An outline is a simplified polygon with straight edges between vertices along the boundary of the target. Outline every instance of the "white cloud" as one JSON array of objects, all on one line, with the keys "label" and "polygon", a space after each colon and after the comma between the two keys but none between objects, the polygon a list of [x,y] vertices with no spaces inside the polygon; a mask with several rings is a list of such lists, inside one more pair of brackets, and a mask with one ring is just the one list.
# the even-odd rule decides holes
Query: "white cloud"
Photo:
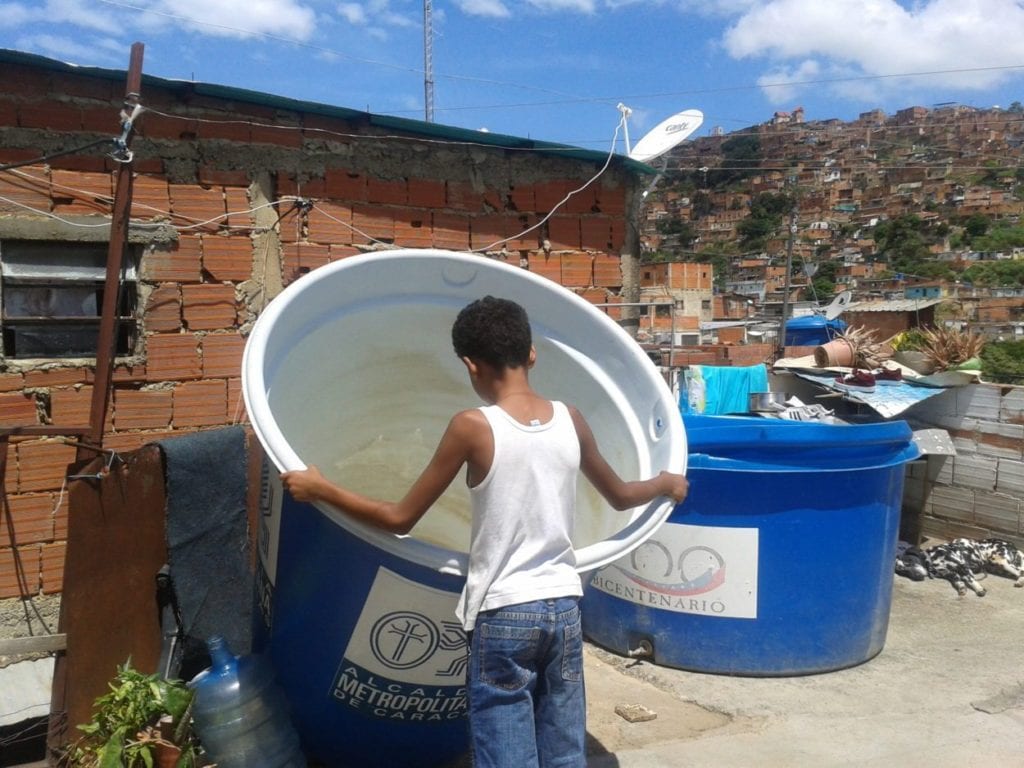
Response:
[{"label": "white cloud", "polygon": [[[772,62],[772,74],[791,73],[797,80],[809,61],[817,61],[817,71],[828,77],[855,75],[880,77],[873,84],[875,93],[907,88],[909,84],[933,84],[949,89],[985,90],[1009,78],[1015,71],[997,68],[1024,62],[1024,7],[1015,0],[927,0],[905,7],[894,0],[769,0],[749,9],[726,31],[723,40],[725,50],[736,59],[765,58]],[[925,79],[890,77],[897,74],[943,72]],[[844,90],[847,94],[865,89],[836,84],[831,90]]]},{"label": "white cloud", "polygon": [[312,38],[317,29],[316,14],[311,7],[297,0],[198,0],[159,0],[150,6],[155,10],[183,19],[197,32],[214,35],[245,38],[254,33],[272,35],[306,41]]},{"label": "white cloud", "polygon": [[795,67],[782,66],[759,77],[757,83],[763,88],[765,96],[770,103],[776,106],[791,103],[793,99],[797,98],[800,88],[789,83],[804,82],[821,78],[821,67],[818,61],[809,59],[799,62]]},{"label": "white cloud", "polygon": [[575,11],[589,14],[594,13],[596,9],[596,0],[528,0],[529,4],[542,11],[549,12],[571,12]]},{"label": "white cloud", "polygon": [[480,16],[494,18],[509,18],[511,14],[506,5],[500,0],[456,0],[456,4],[465,14],[473,16]]},{"label": "white cloud", "polygon": [[415,18],[392,9],[390,5],[390,0],[370,0],[364,3],[350,2],[343,3],[337,6],[337,12],[345,21],[354,26],[366,27],[371,35],[383,39],[386,35],[386,30],[390,28],[408,28],[420,25],[420,18],[418,14]]},{"label": "white cloud", "polygon": [[[45,34],[19,36],[15,44],[18,49],[36,51],[44,55],[74,64],[94,64],[99,60],[105,63],[115,63],[124,57],[124,46],[110,39],[91,41],[86,44],[65,36]],[[109,51],[111,55],[104,55],[98,52],[98,49]]]},{"label": "white cloud", "polygon": [[338,6],[338,13],[344,20],[353,25],[359,26],[367,23],[367,16],[362,5],[355,3],[344,3]]}]

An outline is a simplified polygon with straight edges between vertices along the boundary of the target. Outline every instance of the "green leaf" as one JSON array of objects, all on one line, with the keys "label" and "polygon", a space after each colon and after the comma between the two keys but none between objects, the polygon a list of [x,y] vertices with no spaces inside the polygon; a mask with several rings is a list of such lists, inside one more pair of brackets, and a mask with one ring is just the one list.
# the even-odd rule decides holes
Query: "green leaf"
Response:
[{"label": "green leaf", "polygon": [[122,758],[124,742],[125,729],[119,727],[101,749],[98,755],[98,768],[123,768]]}]

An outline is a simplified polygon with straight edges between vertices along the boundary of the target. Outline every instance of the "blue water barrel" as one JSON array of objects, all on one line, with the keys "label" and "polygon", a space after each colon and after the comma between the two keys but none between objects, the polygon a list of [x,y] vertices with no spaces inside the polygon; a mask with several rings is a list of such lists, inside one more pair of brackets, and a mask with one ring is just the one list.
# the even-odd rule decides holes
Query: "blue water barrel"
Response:
[{"label": "blue water barrel", "polygon": [[[581,297],[534,273],[474,254],[405,249],[347,258],[320,268],[294,282],[264,309],[247,341],[243,366],[243,391],[252,426],[266,456],[258,540],[259,619],[253,647],[269,653],[308,758],[331,768],[376,766],[428,768],[447,765],[468,748],[465,687],[466,637],[455,617],[455,605],[465,580],[470,529],[469,492],[464,481],[455,481],[408,536],[397,536],[360,524],[329,504],[301,504],[282,492],[277,473],[315,464],[332,480],[374,498],[400,499],[422,471],[455,412],[481,404],[451,346],[450,326],[461,307],[487,294],[518,300],[529,313],[538,360],[530,381],[547,396],[572,402],[585,414],[607,459],[622,477],[649,477],[666,468],[685,472],[686,439],[674,397],[657,369],[618,324]],[[662,498],[626,513],[615,511],[581,478],[574,538],[578,567],[589,572],[619,558],[656,531],[672,511],[672,502]]]},{"label": "blue water barrel", "polygon": [[845,668],[871,659],[883,649],[888,624],[905,463],[919,456],[909,426],[902,421],[865,425],[827,425],[758,418],[701,416],[684,418],[690,452],[688,464],[689,494],[658,532],[627,556],[593,573],[583,600],[583,630],[591,641],[623,654],[645,648],[656,664],[701,672],[758,676],[802,675]]},{"label": "blue water barrel", "polygon": [[809,315],[791,318],[785,322],[785,346],[814,346],[824,344],[841,334],[846,329],[846,323],[837,318],[829,319],[820,315]]}]

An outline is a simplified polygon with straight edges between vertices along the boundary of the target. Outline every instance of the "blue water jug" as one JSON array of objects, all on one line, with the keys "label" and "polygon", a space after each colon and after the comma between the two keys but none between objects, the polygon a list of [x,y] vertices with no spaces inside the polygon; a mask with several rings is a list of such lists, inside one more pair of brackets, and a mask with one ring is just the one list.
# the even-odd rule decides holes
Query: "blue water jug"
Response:
[{"label": "blue water jug", "polygon": [[258,655],[239,657],[233,655],[222,637],[214,636],[207,641],[212,666],[199,674],[188,684],[195,692],[192,715],[195,730],[209,758],[221,768],[306,768],[307,762],[300,749],[298,736],[289,717],[283,694],[275,683],[273,669],[267,659]]}]

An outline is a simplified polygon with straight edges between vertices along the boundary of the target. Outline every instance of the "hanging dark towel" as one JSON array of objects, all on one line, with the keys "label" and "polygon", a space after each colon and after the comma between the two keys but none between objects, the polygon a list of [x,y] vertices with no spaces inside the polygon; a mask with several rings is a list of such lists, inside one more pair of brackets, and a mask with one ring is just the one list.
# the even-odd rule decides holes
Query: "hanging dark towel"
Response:
[{"label": "hanging dark towel", "polygon": [[236,653],[247,654],[251,648],[251,622],[253,606],[253,588],[246,504],[247,490],[246,436],[243,427],[228,427],[165,440],[158,443],[165,456],[167,505],[166,526],[170,569],[179,604],[187,651],[189,644],[204,647],[203,641],[214,635],[221,635]]}]

